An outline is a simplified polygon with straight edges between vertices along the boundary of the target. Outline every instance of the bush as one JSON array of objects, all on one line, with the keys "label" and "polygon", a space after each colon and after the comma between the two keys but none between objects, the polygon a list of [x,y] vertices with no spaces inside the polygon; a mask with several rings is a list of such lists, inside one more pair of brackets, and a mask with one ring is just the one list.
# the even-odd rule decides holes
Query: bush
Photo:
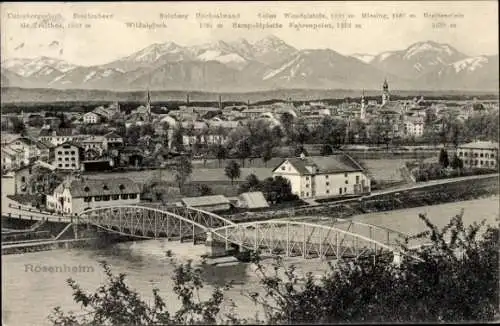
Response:
[{"label": "bush", "polygon": [[[419,217],[428,230],[405,240],[399,247],[402,259],[399,264],[392,264],[392,255],[383,253],[369,259],[341,260],[318,280],[310,272],[302,282],[293,265],[285,269],[281,256],[277,256],[269,275],[260,261],[258,253],[251,256],[263,288],[263,294],[251,291],[246,294],[257,304],[263,307],[266,313],[266,320],[260,322],[272,324],[356,323],[447,322],[484,322],[496,320],[499,312],[498,269],[499,265],[499,227],[488,227],[480,238],[485,222],[465,227],[460,214],[453,217],[445,227],[438,229],[424,214]],[[189,263],[176,266],[173,278],[175,284],[173,290],[182,302],[182,308],[173,314],[165,310],[166,304],[159,295],[159,289],[153,289],[154,300],[150,305],[125,283],[125,274],[113,275],[107,265],[102,265],[107,276],[106,283],[93,294],[86,294],[74,280],[69,279],[68,283],[73,291],[74,300],[85,308],[86,313],[82,315],[66,314],[57,307],[49,317],[55,325],[122,325],[243,323],[248,322],[232,314],[221,314],[221,305],[224,300],[224,288],[215,287],[209,300],[201,301],[195,293],[204,286],[198,270]],[[422,241],[428,245],[413,249],[409,248],[413,240]],[[285,271],[285,277],[279,277],[279,271]]]}]

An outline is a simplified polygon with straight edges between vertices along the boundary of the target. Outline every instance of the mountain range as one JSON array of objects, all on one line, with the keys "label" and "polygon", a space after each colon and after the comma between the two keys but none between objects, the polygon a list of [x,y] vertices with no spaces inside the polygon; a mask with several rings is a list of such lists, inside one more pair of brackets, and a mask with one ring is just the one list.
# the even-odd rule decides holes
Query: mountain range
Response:
[{"label": "mountain range", "polygon": [[469,57],[449,45],[430,41],[414,43],[405,49],[374,54],[361,54],[343,55],[331,49],[308,49],[298,50],[275,36],[269,36],[252,43],[244,39],[229,42],[219,41],[187,47],[171,42],[153,44],[128,56],[102,65],[90,66],[80,66],[58,59],[46,57],[27,59],[6,59],[1,64],[1,87],[70,89],[100,89],[117,91],[140,90],[167,90],[221,92],[240,92],[276,89],[379,89],[384,79],[388,80],[391,88],[401,90],[456,90],[497,91],[499,87],[498,75],[499,55]]}]

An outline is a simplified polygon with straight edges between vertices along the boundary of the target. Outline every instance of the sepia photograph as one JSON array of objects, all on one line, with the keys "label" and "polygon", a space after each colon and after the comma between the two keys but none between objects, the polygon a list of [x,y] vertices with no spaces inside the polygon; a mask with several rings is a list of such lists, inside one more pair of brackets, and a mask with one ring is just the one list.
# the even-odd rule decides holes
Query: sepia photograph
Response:
[{"label": "sepia photograph", "polygon": [[500,323],[499,92],[499,63],[498,0],[472,1],[332,1],[4,2],[0,3],[1,230],[2,326],[317,324]]}]

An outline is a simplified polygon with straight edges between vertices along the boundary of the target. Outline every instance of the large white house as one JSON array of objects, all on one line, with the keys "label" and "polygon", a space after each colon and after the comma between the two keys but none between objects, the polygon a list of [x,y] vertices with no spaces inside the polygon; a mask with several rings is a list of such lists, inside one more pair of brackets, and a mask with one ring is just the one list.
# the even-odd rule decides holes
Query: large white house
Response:
[{"label": "large white house", "polygon": [[273,177],[280,176],[290,181],[292,192],[302,198],[311,198],[332,197],[348,195],[358,195],[365,194],[370,192],[370,179],[364,172],[363,168],[351,158],[348,155],[340,154],[322,157],[306,157],[303,155],[299,158],[290,158],[286,159],[273,170]]},{"label": "large white house", "polygon": [[465,167],[492,168],[497,168],[498,154],[499,145],[497,142],[485,141],[470,142],[472,143],[463,144],[458,146],[456,152],[457,156],[463,161]]},{"label": "large white house", "polygon": [[140,186],[127,178],[93,179],[86,179],[78,178],[69,179],[61,183],[54,191],[53,195],[47,195],[46,200],[47,208],[56,212],[67,214],[78,214],[86,210],[106,206],[138,204],[140,200]]}]

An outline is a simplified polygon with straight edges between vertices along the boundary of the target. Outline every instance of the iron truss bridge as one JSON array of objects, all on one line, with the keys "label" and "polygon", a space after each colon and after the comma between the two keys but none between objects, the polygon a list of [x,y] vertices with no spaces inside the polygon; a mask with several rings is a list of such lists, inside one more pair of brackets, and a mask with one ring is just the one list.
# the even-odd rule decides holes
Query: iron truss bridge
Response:
[{"label": "iron truss bridge", "polygon": [[191,241],[197,243],[208,241],[219,244],[227,249],[235,246],[242,250],[257,250],[264,253],[281,254],[288,257],[335,259],[370,257],[381,254],[391,254],[400,257],[399,244],[405,240],[406,235],[388,228],[357,222],[342,220],[333,225],[326,225],[290,220],[272,220],[242,223],[235,223],[213,213],[190,207],[152,207],[128,205],[126,206],[101,207],[82,212],[78,217],[78,223],[88,223],[110,232],[147,239],[166,238],[170,240]]}]

